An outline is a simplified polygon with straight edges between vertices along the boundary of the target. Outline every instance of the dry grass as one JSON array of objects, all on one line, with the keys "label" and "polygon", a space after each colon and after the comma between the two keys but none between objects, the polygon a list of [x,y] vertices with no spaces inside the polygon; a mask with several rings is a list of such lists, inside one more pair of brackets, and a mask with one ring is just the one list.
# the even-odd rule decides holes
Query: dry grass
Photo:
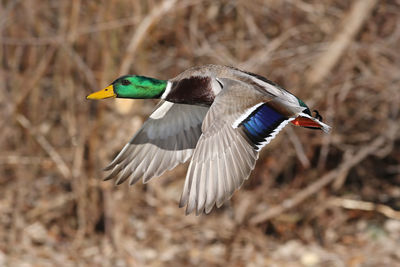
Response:
[{"label": "dry grass", "polygon": [[[348,1],[344,0],[224,1],[199,0],[135,1],[66,1],[10,1],[0,2],[0,89],[0,266],[162,266],[213,265],[254,266],[364,266],[393,265],[399,262],[400,230],[399,214],[400,204],[400,78],[400,2],[396,0],[378,1],[370,0]],[[265,149],[250,179],[231,201],[208,216],[186,216],[177,204],[183,184],[186,166],[181,166],[146,185],[115,186],[110,182],[102,182],[102,169],[140,126],[155,105],[154,101],[117,102],[112,100],[95,102],[85,100],[86,95],[105,86],[120,74],[126,72],[169,79],[188,67],[207,63],[231,65],[261,74],[289,89],[323,114],[326,122],[334,127],[331,135],[299,128],[287,129]]]}]

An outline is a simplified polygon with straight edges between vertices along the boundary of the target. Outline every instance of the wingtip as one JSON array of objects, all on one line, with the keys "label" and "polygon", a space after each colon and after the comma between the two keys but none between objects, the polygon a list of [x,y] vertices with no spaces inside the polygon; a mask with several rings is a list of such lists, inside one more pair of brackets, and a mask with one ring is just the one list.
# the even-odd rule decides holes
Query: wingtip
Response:
[{"label": "wingtip", "polygon": [[103,177],[103,181],[108,181],[112,179],[112,177],[110,177],[109,175],[107,176],[104,178]]},{"label": "wingtip", "polygon": [[182,194],[179,202],[179,208],[183,208],[186,204],[187,202],[183,195]]},{"label": "wingtip", "polygon": [[214,206],[214,204],[211,205],[206,207],[205,210],[205,214],[207,214],[208,215],[212,210]]},{"label": "wingtip", "polygon": [[188,210],[188,209],[187,207],[185,210],[185,216],[187,216],[192,212]]},{"label": "wingtip", "polygon": [[186,207],[186,215],[188,215],[194,211],[195,209],[195,204],[190,202],[189,202]]},{"label": "wingtip", "polygon": [[123,183],[125,181],[121,179],[117,179],[119,180],[116,180],[115,185],[117,186]]},{"label": "wingtip", "polygon": [[[136,176],[131,175],[129,179],[129,186],[133,186],[135,184],[140,180],[140,176],[138,177],[134,177]],[[144,181],[143,184],[145,184]]]},{"label": "wingtip", "polygon": [[115,185],[119,185],[126,181],[128,178],[130,174],[129,173],[125,171],[126,172],[124,172],[118,176],[117,181],[116,179]]},{"label": "wingtip", "polygon": [[110,163],[111,164],[109,164],[105,167],[101,170],[103,171],[108,171],[113,169],[115,165]]},{"label": "wingtip", "polygon": [[104,179],[103,177],[103,181],[107,181],[112,179],[116,176],[112,173],[108,174]]},{"label": "wingtip", "polygon": [[222,198],[218,198],[220,199],[217,199],[216,203],[216,207],[219,208],[224,204],[224,199]]},{"label": "wingtip", "polygon": [[198,216],[202,213],[202,211],[198,209],[196,209],[195,215]]}]

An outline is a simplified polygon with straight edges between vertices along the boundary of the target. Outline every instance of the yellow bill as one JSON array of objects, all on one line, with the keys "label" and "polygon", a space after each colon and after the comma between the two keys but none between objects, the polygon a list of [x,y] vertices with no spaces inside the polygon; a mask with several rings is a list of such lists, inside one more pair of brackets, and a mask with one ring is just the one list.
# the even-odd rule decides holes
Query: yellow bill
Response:
[{"label": "yellow bill", "polygon": [[103,99],[116,97],[116,95],[114,92],[113,84],[97,92],[91,94],[87,96],[87,99]]}]

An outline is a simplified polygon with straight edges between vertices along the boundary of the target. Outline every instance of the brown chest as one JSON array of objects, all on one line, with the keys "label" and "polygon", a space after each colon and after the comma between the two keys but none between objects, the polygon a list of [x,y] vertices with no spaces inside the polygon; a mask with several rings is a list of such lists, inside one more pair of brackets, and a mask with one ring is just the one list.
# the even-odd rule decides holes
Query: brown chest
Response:
[{"label": "brown chest", "polygon": [[198,76],[194,76],[182,79],[178,81],[174,81],[172,85],[171,90],[165,100],[176,103],[193,104],[211,105],[215,98],[215,95],[212,88],[212,83],[210,77]]}]

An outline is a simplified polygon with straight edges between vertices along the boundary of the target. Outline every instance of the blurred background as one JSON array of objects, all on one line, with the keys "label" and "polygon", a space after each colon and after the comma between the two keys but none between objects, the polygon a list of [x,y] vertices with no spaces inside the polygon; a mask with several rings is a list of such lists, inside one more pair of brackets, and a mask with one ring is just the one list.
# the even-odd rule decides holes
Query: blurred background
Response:
[{"label": "blurred background", "polygon": [[[0,248],[0,266],[226,266],[400,266],[400,260],[400,0],[281,0],[225,1],[203,0],[70,1],[8,0],[0,2]],[[317,109],[333,128],[330,135],[302,128],[288,127],[264,150],[250,178],[229,202],[209,215],[187,216],[178,206],[187,166],[182,165],[147,184],[113,186],[113,181],[103,182],[105,174],[101,171],[140,127],[158,101],[118,100],[88,101],[85,96],[106,86],[121,74],[136,74],[165,79],[171,78],[190,67],[209,63],[233,66],[262,75],[278,83],[302,99],[313,109]]]}]

